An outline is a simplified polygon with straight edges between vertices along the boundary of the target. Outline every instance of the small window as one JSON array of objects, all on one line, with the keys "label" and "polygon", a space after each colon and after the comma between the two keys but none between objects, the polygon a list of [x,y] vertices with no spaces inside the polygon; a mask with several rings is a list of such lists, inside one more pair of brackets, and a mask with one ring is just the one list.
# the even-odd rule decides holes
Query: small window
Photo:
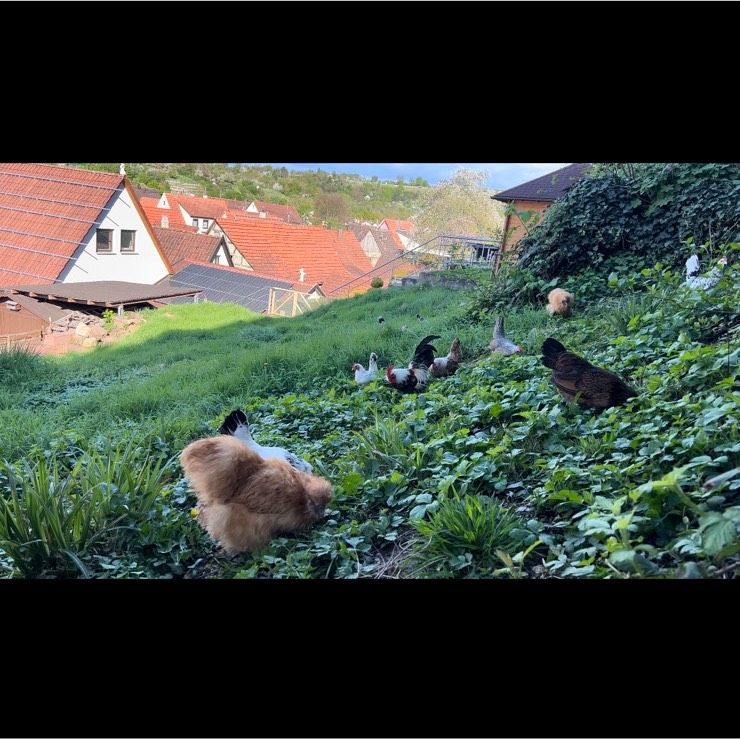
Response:
[{"label": "small window", "polygon": [[112,245],[113,230],[109,229],[97,229],[96,236],[96,253],[112,253],[113,250]]},{"label": "small window", "polygon": [[199,219],[197,218],[193,218],[193,226],[198,227],[199,223]]},{"label": "small window", "polygon": [[202,227],[205,231],[208,227],[209,223],[208,219],[203,219],[202,223]]},{"label": "small window", "polygon": [[121,244],[120,249],[121,253],[135,253],[135,238],[136,232],[133,230],[121,230]]}]

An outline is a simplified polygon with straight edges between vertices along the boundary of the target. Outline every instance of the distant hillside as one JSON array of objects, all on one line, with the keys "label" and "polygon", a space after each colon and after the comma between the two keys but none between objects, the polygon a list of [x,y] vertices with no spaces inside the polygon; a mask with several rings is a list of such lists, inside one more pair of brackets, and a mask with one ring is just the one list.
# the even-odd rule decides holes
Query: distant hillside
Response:
[{"label": "distant hillside", "polygon": [[[232,167],[221,164],[179,163],[126,163],[126,172],[135,185],[168,192],[176,185],[194,185],[193,191],[211,196],[247,200],[259,199],[266,202],[293,205],[307,222],[343,220],[341,216],[377,222],[388,217],[403,219],[410,217],[418,211],[423,195],[428,190],[428,183],[420,177],[407,184],[401,177],[397,182],[381,181],[376,177],[368,179],[359,175],[333,173],[322,171],[295,172],[282,168],[276,169],[267,165]],[[117,172],[120,165],[116,163],[80,163],[71,165],[90,169]],[[321,213],[322,203],[326,213]]]}]

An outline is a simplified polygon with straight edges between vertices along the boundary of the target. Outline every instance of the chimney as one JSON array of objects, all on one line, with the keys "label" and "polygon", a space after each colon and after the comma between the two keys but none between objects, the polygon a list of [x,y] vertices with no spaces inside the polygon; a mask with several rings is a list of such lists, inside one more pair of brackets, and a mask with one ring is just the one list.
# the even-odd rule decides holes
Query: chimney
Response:
[{"label": "chimney", "polygon": [[304,268],[301,267],[299,271],[299,280],[300,282],[304,282],[305,280],[305,272]]},{"label": "chimney", "polygon": [[119,174],[124,176],[126,175],[125,168],[125,164],[123,163],[121,163],[119,169]]},{"label": "chimney", "polygon": [[259,214],[259,218],[265,219],[267,217],[267,213],[264,211],[260,211]]},{"label": "chimney", "polygon": [[161,227],[167,229],[169,226],[169,221],[168,216],[162,216],[161,219]]}]

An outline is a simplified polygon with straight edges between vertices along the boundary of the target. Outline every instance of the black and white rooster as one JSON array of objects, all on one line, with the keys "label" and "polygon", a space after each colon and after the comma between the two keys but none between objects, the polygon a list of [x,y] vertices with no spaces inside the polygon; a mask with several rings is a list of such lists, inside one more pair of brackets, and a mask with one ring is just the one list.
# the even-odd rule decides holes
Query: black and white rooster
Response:
[{"label": "black and white rooster", "polygon": [[225,419],[219,429],[221,434],[234,436],[264,459],[279,459],[287,462],[296,469],[305,473],[312,474],[313,469],[311,465],[291,452],[281,447],[265,447],[258,444],[252,439],[248,420],[246,415],[242,410],[238,409],[231,412]]},{"label": "black and white rooster", "polygon": [[436,335],[430,335],[421,340],[415,350],[411,361],[406,369],[396,369],[393,364],[388,365],[386,372],[386,378],[388,383],[401,392],[420,392],[426,389],[426,386],[431,375],[429,368],[434,361],[434,353],[438,350],[428,342],[441,337]]}]

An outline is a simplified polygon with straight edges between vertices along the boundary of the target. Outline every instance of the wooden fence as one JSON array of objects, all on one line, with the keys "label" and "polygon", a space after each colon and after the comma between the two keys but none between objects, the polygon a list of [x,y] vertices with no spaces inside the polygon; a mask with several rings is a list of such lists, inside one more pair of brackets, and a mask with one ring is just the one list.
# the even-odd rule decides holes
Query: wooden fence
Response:
[{"label": "wooden fence", "polygon": [[25,342],[30,344],[43,341],[43,333],[40,329],[34,331],[10,334],[0,336],[0,349],[10,350],[12,346]]}]

